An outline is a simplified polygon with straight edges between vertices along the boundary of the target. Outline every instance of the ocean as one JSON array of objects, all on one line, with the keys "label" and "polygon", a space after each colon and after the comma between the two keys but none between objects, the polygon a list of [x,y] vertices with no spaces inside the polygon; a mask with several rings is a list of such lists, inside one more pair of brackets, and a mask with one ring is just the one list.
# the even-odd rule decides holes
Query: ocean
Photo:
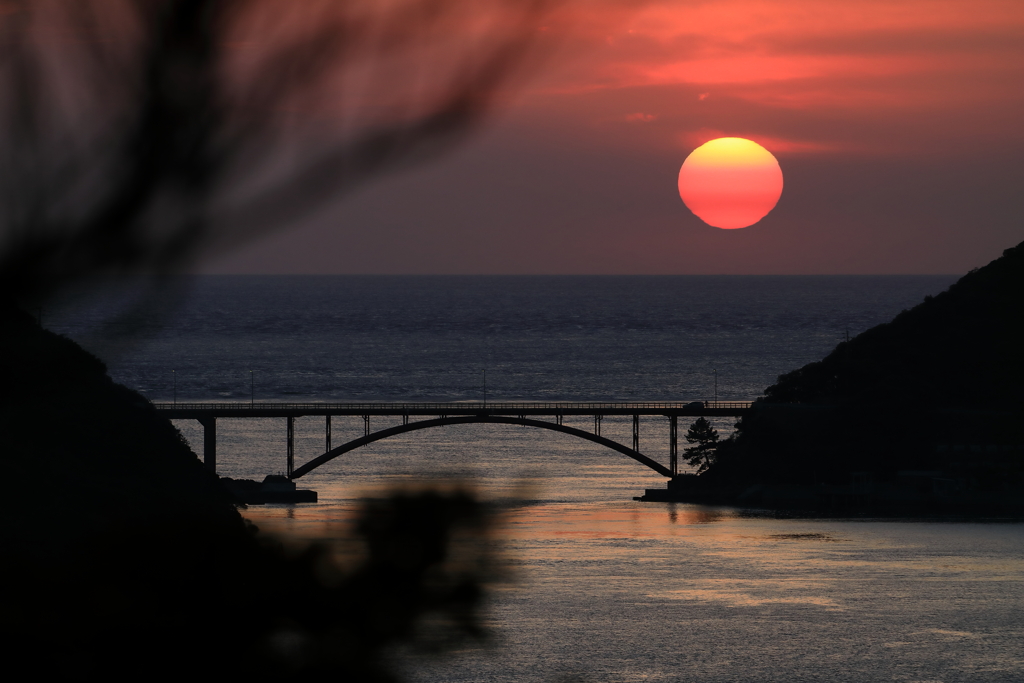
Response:
[{"label": "ocean", "polygon": [[[397,652],[396,664],[413,681],[1024,681],[1024,525],[1011,520],[959,521],[795,518],[754,511],[633,501],[644,489],[663,486],[664,479],[625,456],[564,434],[502,425],[466,425],[418,431],[359,448],[298,480],[321,496],[319,504],[252,507],[244,513],[269,532],[307,538],[343,535],[360,498],[387,487],[440,483],[468,487],[503,510],[499,540],[512,577],[492,589],[487,616],[493,644],[439,659]],[[590,277],[204,276],[155,295],[108,292],[38,313],[46,327],[69,336],[105,360],[114,379],[157,401],[481,401],[550,401],[753,400],[781,374],[822,358],[840,341],[885,321],[956,281],[954,276],[726,276]],[[218,465],[221,475],[259,479],[285,469],[284,419],[218,420]],[[296,465],[324,452],[324,417],[296,420]],[[668,420],[652,416],[641,421],[640,451],[667,463]],[[362,418],[333,418],[332,444],[363,435]],[[631,422],[606,417],[601,434],[629,444]],[[201,454],[202,429],[188,420],[175,423]],[[714,421],[723,438],[734,429],[729,418]],[[377,417],[373,429],[392,425]]]}]

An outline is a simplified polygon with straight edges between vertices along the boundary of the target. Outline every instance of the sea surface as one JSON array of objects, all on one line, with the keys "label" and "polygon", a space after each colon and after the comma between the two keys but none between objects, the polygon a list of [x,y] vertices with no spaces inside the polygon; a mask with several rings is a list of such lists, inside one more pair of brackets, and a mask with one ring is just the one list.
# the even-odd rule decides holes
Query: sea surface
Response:
[{"label": "sea surface", "polygon": [[[725,508],[637,502],[631,498],[666,481],[629,458],[567,435],[507,425],[466,425],[418,431],[357,449],[298,480],[319,492],[320,504],[252,507],[245,514],[267,531],[303,538],[343,537],[360,499],[388,487],[433,484],[471,488],[501,511],[498,538],[510,577],[492,589],[487,614],[493,644],[437,659],[397,652],[395,663],[413,681],[1024,681],[1024,524],[1010,520],[813,519]],[[186,280],[171,290],[110,292],[39,313],[46,327],[74,338],[106,361],[114,379],[157,401],[481,401],[531,400],[630,401],[751,400],[780,375],[825,356],[839,341],[885,321],[951,285],[954,276],[709,277],[209,277]],[[218,467],[223,475],[258,479],[285,469],[284,419],[218,420]],[[296,465],[324,452],[324,417],[297,419]],[[667,463],[668,420],[651,416],[641,421],[640,450]],[[363,435],[361,417],[332,420],[332,445]],[[629,444],[631,423],[606,417],[601,434]],[[201,453],[202,428],[182,420],[178,427]],[[715,422],[723,437],[732,431],[731,419]],[[392,426],[385,418],[375,418],[374,429]]]}]

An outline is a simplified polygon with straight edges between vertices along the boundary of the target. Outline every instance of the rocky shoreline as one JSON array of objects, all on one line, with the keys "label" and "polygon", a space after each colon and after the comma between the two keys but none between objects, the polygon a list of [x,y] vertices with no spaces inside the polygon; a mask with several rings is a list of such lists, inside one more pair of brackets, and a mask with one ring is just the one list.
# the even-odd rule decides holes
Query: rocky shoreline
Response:
[{"label": "rocky shoreline", "polygon": [[977,481],[939,471],[900,471],[894,480],[880,482],[871,480],[867,473],[857,473],[849,484],[797,484],[761,483],[739,486],[702,486],[699,476],[687,474],[679,475],[668,482],[666,488],[646,489],[644,494],[633,499],[644,502],[675,502],[748,508],[782,510],[829,515],[914,516],[1005,517],[1024,518],[1024,486],[1019,485],[996,491],[980,489]]}]

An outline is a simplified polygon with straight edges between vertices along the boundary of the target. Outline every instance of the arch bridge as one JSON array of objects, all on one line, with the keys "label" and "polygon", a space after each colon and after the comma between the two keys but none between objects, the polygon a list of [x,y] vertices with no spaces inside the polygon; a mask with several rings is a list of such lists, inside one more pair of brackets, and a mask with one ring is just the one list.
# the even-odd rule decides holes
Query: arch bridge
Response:
[{"label": "arch bridge", "polygon": [[[204,463],[216,472],[216,422],[218,418],[286,418],[287,430],[286,474],[289,478],[296,479],[339,456],[376,441],[412,431],[450,425],[486,423],[516,425],[552,430],[588,440],[621,453],[664,476],[671,477],[678,473],[678,417],[739,417],[751,411],[751,401],[692,401],[688,402],[640,402],[622,403],[532,402],[370,403],[295,403],[273,402],[195,403],[154,403],[156,410],[168,419],[196,419],[204,428]],[[325,452],[296,468],[294,461],[294,418],[306,416],[325,416]],[[640,416],[662,416],[669,419],[669,463],[667,467],[640,452]],[[332,445],[331,422],[333,416],[359,416],[364,420],[364,435],[337,446]],[[602,418],[610,416],[632,416],[632,446],[618,443],[601,435]],[[594,419],[593,432],[562,424],[566,416],[588,416]],[[395,418],[399,424],[371,431],[371,418]]]}]

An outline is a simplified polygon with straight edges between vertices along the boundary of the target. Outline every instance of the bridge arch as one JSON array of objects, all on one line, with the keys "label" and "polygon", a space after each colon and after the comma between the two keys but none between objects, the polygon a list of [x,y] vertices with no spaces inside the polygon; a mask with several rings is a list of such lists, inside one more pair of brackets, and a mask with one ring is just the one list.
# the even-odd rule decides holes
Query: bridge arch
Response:
[{"label": "bridge arch", "polygon": [[494,415],[473,415],[471,416],[447,417],[413,422],[378,431],[346,443],[333,449],[297,468],[290,475],[291,479],[296,479],[339,456],[355,449],[373,442],[408,432],[447,425],[476,424],[486,423],[516,425],[540,428],[560,432],[588,440],[624,454],[665,477],[671,477],[671,470],[656,461],[628,447],[598,435],[571,427],[547,421]]}]

